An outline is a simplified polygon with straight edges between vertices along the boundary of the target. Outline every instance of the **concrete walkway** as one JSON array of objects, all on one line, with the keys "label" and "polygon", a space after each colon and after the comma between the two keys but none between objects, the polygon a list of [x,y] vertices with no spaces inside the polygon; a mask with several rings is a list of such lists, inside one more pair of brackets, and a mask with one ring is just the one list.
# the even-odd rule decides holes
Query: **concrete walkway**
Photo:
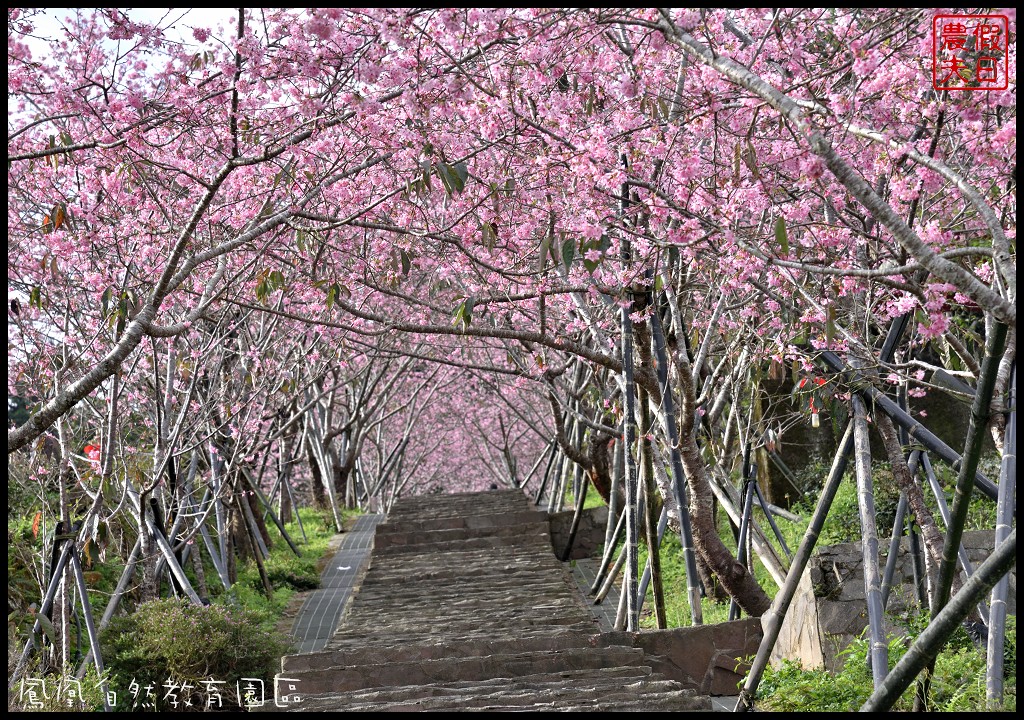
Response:
[{"label": "concrete walkway", "polygon": [[590,595],[590,591],[600,565],[600,558],[581,558],[568,563],[573,577],[576,582],[582,597],[589,610],[598,622],[602,631],[611,631],[614,627],[619,601],[620,594],[617,585],[613,585],[603,601],[599,604],[593,604],[594,596]]},{"label": "concrete walkway", "polygon": [[352,594],[352,590],[367,562],[377,524],[383,521],[386,516],[371,514],[358,517],[354,526],[349,532],[343,534],[340,546],[321,575],[321,587],[308,596],[295,617],[291,634],[295,639],[295,652],[306,653],[322,650],[337,629],[339,621]]}]

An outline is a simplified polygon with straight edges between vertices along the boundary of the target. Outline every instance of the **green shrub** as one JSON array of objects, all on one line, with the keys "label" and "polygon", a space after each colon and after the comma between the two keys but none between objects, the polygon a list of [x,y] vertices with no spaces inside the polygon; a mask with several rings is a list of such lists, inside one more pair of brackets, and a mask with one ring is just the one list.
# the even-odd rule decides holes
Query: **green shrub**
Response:
[{"label": "green shrub", "polygon": [[[144,603],[131,615],[114,619],[100,637],[105,659],[117,691],[119,709],[176,710],[169,699],[164,698],[169,683],[178,685],[174,694],[180,710],[218,707],[216,695],[220,694],[223,707],[238,707],[236,684],[244,678],[256,678],[262,680],[269,696],[276,661],[285,650],[281,642],[273,633],[263,630],[258,619],[245,610],[220,605],[196,606],[175,598]],[[139,690],[154,685],[153,696]]]},{"label": "green shrub", "polygon": [[[93,664],[88,666],[84,675],[80,680],[76,680],[74,674],[75,668],[69,665],[61,671],[40,672],[38,655],[29,660],[28,665],[9,695],[9,711],[42,712],[100,712],[104,710],[103,697],[103,687]],[[105,677],[110,674],[105,671]]]},{"label": "green shrub", "polygon": [[[822,669],[808,670],[794,662],[784,661],[778,667],[768,668],[760,685],[757,705],[759,709],[774,712],[848,712],[858,710],[871,694],[873,685],[872,674],[867,663],[869,642],[863,638],[854,641],[844,652],[845,660],[841,671],[832,674]],[[986,711],[985,675],[986,671],[985,646],[976,647],[961,627],[955,632],[937,659],[929,690],[930,711],[938,712]],[[1016,706],[1016,643],[1015,618],[1008,618],[1005,651],[1003,710],[1014,711]],[[902,657],[911,643],[910,638],[892,637],[889,643],[889,664],[891,669]],[[911,684],[894,707],[895,712],[912,710],[915,687]],[[916,624],[920,629],[925,623],[920,619]]]}]

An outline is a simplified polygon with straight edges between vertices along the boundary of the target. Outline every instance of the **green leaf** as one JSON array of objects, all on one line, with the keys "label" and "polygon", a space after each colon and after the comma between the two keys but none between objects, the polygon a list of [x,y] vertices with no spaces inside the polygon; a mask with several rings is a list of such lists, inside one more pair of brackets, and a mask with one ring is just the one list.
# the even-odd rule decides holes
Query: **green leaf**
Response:
[{"label": "green leaf", "polygon": [[100,559],[98,548],[92,539],[88,539],[83,546],[82,551],[82,555],[85,562],[85,566],[89,568],[93,567]]},{"label": "green leaf", "polygon": [[664,286],[664,275],[658,274],[655,279],[654,290],[656,294],[662,290]]},{"label": "green leaf", "polygon": [[955,371],[962,371],[965,369],[963,364],[958,354],[954,352],[950,352],[948,355],[948,363],[950,368]]},{"label": "green leaf", "polygon": [[445,191],[449,196],[453,194],[453,176],[448,165],[444,163],[438,163],[434,168],[437,175],[444,187]]},{"label": "green leaf", "polygon": [[488,249],[494,250],[497,240],[497,226],[492,222],[483,222],[481,228],[482,244]]},{"label": "green leaf", "polygon": [[452,195],[462,191],[465,186],[465,182],[468,177],[468,169],[465,163],[458,163],[455,167],[446,163],[440,162],[435,167],[435,171],[442,182],[448,195]]},{"label": "green leaf", "polygon": [[789,246],[788,235],[784,218],[780,215],[777,219],[775,225],[775,234],[776,240],[781,248],[783,257],[787,257],[789,254]]},{"label": "green leaf", "polygon": [[743,159],[748,168],[756,181],[760,179],[759,169],[756,158],[756,153],[754,147],[751,142],[747,139],[745,150],[743,154]]},{"label": "green leaf", "polygon": [[340,292],[339,284],[335,283],[329,287],[327,292],[326,301],[326,306],[329,310],[333,306]]},{"label": "green leaf", "polygon": [[431,166],[428,160],[424,160],[420,162],[422,179],[421,183],[416,184],[422,186],[416,189],[418,193],[424,192],[421,188],[425,188],[425,192],[429,192],[432,190],[430,179]]},{"label": "green leaf", "polygon": [[564,265],[567,273],[570,271],[575,255],[575,240],[571,238],[566,238],[562,244],[561,252]]},{"label": "green leaf", "polygon": [[50,641],[52,643],[56,643],[56,631],[53,624],[48,617],[46,617],[43,613],[37,612],[35,614],[35,619],[39,621],[41,629],[45,635]]},{"label": "green leaf", "polygon": [[469,327],[472,321],[472,314],[475,304],[475,299],[472,297],[468,297],[457,307],[453,315],[452,326],[460,325],[464,331]]},{"label": "green leaf", "polygon": [[469,175],[468,170],[468,165],[464,162],[460,162],[451,167],[458,182],[457,189],[461,192],[464,188]]}]

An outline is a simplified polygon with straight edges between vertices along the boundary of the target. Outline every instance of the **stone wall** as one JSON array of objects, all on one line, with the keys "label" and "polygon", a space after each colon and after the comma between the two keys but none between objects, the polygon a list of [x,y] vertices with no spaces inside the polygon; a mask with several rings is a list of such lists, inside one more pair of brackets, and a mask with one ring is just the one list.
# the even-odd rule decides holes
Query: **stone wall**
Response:
[{"label": "stone wall", "polygon": [[[604,544],[608,513],[607,506],[584,510],[569,560],[591,557],[599,554],[599,548]],[[566,546],[573,518],[574,513],[572,510],[549,514],[550,531],[553,550],[556,557],[560,557]]]},{"label": "stone wall", "polygon": [[755,655],[762,639],[761,622],[755,618],[745,618],[739,620],[699,626],[661,630],[647,630],[634,634],[618,632],[608,633],[609,637],[629,637],[632,645],[644,649],[653,670],[679,682],[692,683],[700,693],[715,696],[733,696],[739,694],[739,686],[750,668],[746,661]]},{"label": "stone wall", "polygon": [[[862,550],[858,542],[820,548],[813,557],[787,618],[775,656],[801,660],[807,667],[820,666],[835,669],[843,663],[840,652],[868,626],[862,567]],[[891,593],[886,610],[885,633],[903,634],[900,618],[917,612],[917,603],[912,582],[913,575],[908,539],[904,538],[901,544]],[[993,534],[990,530],[964,533],[964,545],[975,568],[990,555],[994,546]],[[1007,604],[1008,614],[1015,615],[1016,576],[1014,571],[1010,576],[1010,589]],[[884,572],[889,542],[880,538],[880,571]]]}]

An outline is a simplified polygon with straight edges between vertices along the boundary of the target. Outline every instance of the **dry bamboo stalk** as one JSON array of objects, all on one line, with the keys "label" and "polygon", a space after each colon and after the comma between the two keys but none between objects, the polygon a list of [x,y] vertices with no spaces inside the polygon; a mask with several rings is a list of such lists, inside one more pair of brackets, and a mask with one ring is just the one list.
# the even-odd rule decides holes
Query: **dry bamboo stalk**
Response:
[{"label": "dry bamboo stalk", "polygon": [[888,649],[883,630],[883,609],[881,600],[880,577],[878,562],[878,543],[871,471],[871,458],[866,409],[862,400],[858,394],[853,394],[851,400],[853,407],[854,427],[855,464],[862,537],[862,548],[865,595],[869,620],[870,656],[874,685],[876,689],[880,686],[888,670]]}]

